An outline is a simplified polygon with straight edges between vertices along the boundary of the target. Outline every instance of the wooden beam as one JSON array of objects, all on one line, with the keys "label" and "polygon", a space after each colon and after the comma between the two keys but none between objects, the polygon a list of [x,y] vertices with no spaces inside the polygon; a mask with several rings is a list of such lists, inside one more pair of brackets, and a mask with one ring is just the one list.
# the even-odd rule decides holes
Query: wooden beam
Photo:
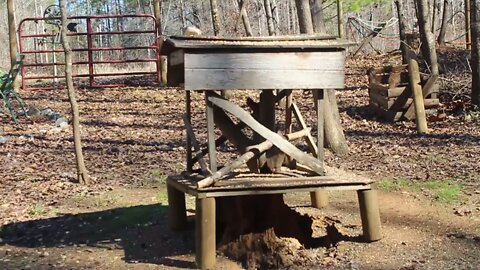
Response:
[{"label": "wooden beam", "polygon": [[[293,102],[291,106],[292,108],[293,113],[301,128],[304,129],[308,128],[298,106]],[[306,142],[309,148],[311,153],[316,157],[317,155],[317,147],[311,134],[308,134],[305,139],[306,139]]]},{"label": "wooden beam", "polygon": [[209,155],[210,170],[213,174],[213,172],[217,171],[216,148],[215,143],[215,139],[214,126],[215,128],[214,119],[214,109],[212,106],[211,102],[209,100],[210,93],[206,91],[205,96],[206,109],[207,127],[207,139]]},{"label": "wooden beam", "polygon": [[418,64],[415,60],[411,59],[409,62],[409,68],[410,86],[412,90],[415,110],[416,118],[417,129],[419,133],[426,134],[428,133],[428,129],[425,110],[424,101],[421,86],[420,84],[421,82],[419,74],[419,69]]},{"label": "wooden beam", "polygon": [[323,167],[318,160],[311,156],[303,152],[286,140],[280,135],[263,126],[256,120],[246,111],[237,105],[231,102],[212,96],[207,99],[215,105],[237,117],[243,122],[245,123],[257,133],[266,139],[270,141],[283,152],[293,158],[298,162],[303,164],[309,167],[313,170],[320,175],[323,175],[324,173]]},{"label": "wooden beam", "polygon": [[[438,80],[438,75],[432,75],[425,84],[422,89],[422,95],[424,99],[430,94],[431,94],[433,90],[434,90],[436,85],[436,81]],[[414,118],[415,114],[415,109],[413,104],[410,104],[409,108],[407,110],[403,116],[404,117],[408,120],[412,120]]]},{"label": "wooden beam", "polygon": [[[184,124],[189,138],[188,140],[190,141],[194,148],[196,153],[201,152],[201,150],[200,146],[196,138],[196,137],[190,122],[187,114],[186,113],[183,117]],[[208,176],[206,175],[211,175],[211,172],[208,167],[203,157],[200,157],[198,161],[200,165],[203,175]],[[191,153],[190,155],[190,161],[191,159]]]},{"label": "wooden beam", "polygon": [[226,165],[219,170],[214,173],[210,176],[197,182],[197,188],[199,189],[207,187],[215,183],[215,181],[221,178],[230,172],[240,167],[256,156],[260,155],[269,149],[274,145],[269,141],[264,141],[263,143],[253,146],[249,147],[247,152],[242,155],[237,159],[231,163]]},{"label": "wooden beam", "polygon": [[[216,172],[210,176],[203,179],[197,182],[197,188],[199,189],[207,187],[213,184],[218,180],[232,171],[240,167],[246,163],[253,158],[258,156],[273,147],[273,144],[268,140],[261,143],[247,148],[247,152],[242,155],[231,163],[226,165]],[[285,135],[288,140],[294,140],[302,137],[311,131],[308,129]]]}]

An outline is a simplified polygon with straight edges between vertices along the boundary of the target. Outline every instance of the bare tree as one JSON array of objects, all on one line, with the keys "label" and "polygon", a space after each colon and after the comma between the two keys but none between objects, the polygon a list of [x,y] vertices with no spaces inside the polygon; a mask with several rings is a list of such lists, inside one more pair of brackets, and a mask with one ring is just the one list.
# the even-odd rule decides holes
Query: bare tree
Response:
[{"label": "bare tree", "polygon": [[296,4],[297,11],[299,24],[300,32],[300,33],[309,34],[313,34],[314,32],[312,19],[310,9],[310,5],[309,0],[295,0]]},{"label": "bare tree", "polygon": [[210,0],[211,9],[212,23],[213,23],[214,35],[217,36],[220,34],[220,21],[218,11],[218,5],[217,0]]},{"label": "bare tree", "polygon": [[310,6],[312,19],[313,27],[317,33],[325,33],[326,31],[325,21],[324,17],[323,8],[323,1],[321,0],[310,0]]},{"label": "bare tree", "polygon": [[72,72],[72,50],[69,44],[67,37],[67,20],[66,7],[65,0],[60,0],[61,22],[61,37],[64,50],[65,54],[65,76],[67,87],[67,91],[72,111],[73,134],[75,151],[77,170],[77,178],[80,183],[84,184],[88,184],[89,180],[88,173],[85,166],[82,148],[80,129],[80,121],[78,104],[76,100],[76,95],[73,83]]},{"label": "bare tree", "polygon": [[432,75],[439,75],[439,69],[436,50],[435,45],[435,37],[431,30],[431,23],[428,10],[428,0],[416,0],[417,10],[417,18],[419,27],[420,37],[422,42],[421,49],[423,57],[426,61],[430,68]]},{"label": "bare tree", "polygon": [[[11,67],[12,69],[15,65],[16,61],[16,57],[18,50],[18,46],[16,32],[15,10],[15,7],[14,0],[7,0],[8,23],[9,35],[9,43],[10,53]],[[13,85],[15,90],[19,90],[19,84],[18,80],[15,80]]]},{"label": "bare tree", "polygon": [[472,2],[471,11],[472,25],[471,29],[472,33],[472,85],[471,97],[471,101],[473,105],[480,106],[480,13],[478,9],[480,7],[478,4],[478,0],[473,0]]},{"label": "bare tree", "polygon": [[395,3],[398,15],[399,34],[400,38],[400,48],[402,55],[402,62],[403,64],[407,64],[409,62],[410,58],[410,50],[407,45],[406,40],[406,29],[404,12],[403,7],[402,0],[395,0]]},{"label": "bare tree", "polygon": [[449,21],[452,15],[452,4],[451,0],[444,0],[444,4],[443,11],[441,26],[439,36],[438,34],[437,42],[441,45],[445,45],[445,38],[447,27],[449,23]]},{"label": "bare tree", "polygon": [[264,0],[264,4],[265,12],[267,20],[268,32],[270,36],[276,35],[275,31],[274,20],[272,12],[272,8],[270,0]]},{"label": "bare tree", "polygon": [[244,26],[245,32],[247,36],[251,36],[253,35],[251,25],[249,20],[248,13],[246,7],[246,1],[248,0],[238,0],[239,10],[242,21]]}]

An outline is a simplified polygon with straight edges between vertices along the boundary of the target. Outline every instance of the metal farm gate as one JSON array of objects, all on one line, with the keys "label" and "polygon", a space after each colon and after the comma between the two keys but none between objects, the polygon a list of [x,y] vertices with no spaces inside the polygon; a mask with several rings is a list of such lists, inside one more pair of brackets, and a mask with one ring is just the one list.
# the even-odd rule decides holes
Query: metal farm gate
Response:
[{"label": "metal farm gate", "polygon": [[[105,87],[116,87],[138,81],[134,84],[142,84],[146,81],[155,82],[160,82],[160,57],[155,18],[151,15],[144,14],[140,15],[123,15],[83,16],[69,17],[67,27],[73,54],[73,71],[76,85],[94,88]],[[55,6],[51,6],[52,10],[47,9],[44,13],[52,13],[42,18],[28,18],[21,21],[19,25],[19,45],[20,53],[25,55],[24,65],[21,71],[22,79],[22,88],[30,90],[44,90],[64,88],[64,52],[60,37],[61,22]]]}]

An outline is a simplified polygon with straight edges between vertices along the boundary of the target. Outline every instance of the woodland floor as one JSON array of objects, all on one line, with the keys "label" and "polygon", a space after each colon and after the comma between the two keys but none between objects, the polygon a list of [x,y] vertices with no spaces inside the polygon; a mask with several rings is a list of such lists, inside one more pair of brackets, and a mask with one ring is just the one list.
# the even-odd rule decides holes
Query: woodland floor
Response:
[{"label": "woodland floor", "polygon": [[[53,133],[54,123],[41,117],[31,120],[21,118],[19,126],[11,124],[8,119],[1,119],[0,137],[8,139],[0,144],[0,263],[0,269],[194,269],[193,222],[186,232],[171,232],[166,223],[167,200],[165,186],[166,176],[184,170],[185,141],[182,121],[184,93],[175,89],[129,87],[124,89],[79,90],[78,95],[81,111],[85,160],[94,182],[89,187],[72,183],[76,176],[71,128]],[[414,123],[389,123],[380,121],[368,108],[368,86],[366,70],[371,67],[398,63],[398,56],[387,55],[347,60],[347,88],[336,93],[351,154],[345,156],[327,155],[327,164],[368,176],[380,181],[380,202],[384,239],[374,243],[360,242],[361,226],[355,194],[350,192],[331,193],[331,206],[324,210],[309,208],[309,194],[287,194],[284,200],[296,210],[313,218],[314,235],[330,237],[327,245],[303,249],[295,239],[276,239],[276,243],[257,252],[280,254],[277,259],[288,269],[479,269],[480,259],[480,115],[467,112],[470,83],[467,60],[468,52],[443,49],[441,58],[445,73],[441,82],[441,121],[429,122],[430,135],[417,135]],[[69,115],[69,105],[64,91],[21,92],[28,105],[41,109],[49,108],[63,115]],[[194,125],[200,141],[205,141],[203,102],[201,94],[194,94]],[[297,90],[295,99],[307,119],[313,119],[312,96]],[[220,256],[217,269],[241,269],[245,264]],[[255,92],[238,91],[233,98],[240,103]],[[194,199],[188,197],[189,219],[194,215]],[[231,148],[224,147],[224,160],[231,156]],[[278,268],[278,263],[262,265]]]}]

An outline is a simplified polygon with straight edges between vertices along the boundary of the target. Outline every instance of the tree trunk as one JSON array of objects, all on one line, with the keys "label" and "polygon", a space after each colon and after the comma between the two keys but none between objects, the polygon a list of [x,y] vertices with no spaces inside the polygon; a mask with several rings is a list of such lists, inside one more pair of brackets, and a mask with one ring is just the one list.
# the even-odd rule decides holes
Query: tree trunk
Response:
[{"label": "tree trunk", "polygon": [[313,27],[316,33],[326,33],[325,21],[324,18],[323,7],[322,5],[323,1],[321,0],[310,0],[310,4],[311,12]]},{"label": "tree trunk", "polygon": [[253,35],[250,22],[248,17],[248,13],[246,7],[246,0],[238,0],[239,7],[240,11],[241,18],[244,26],[245,32],[247,36],[253,36]]},{"label": "tree trunk", "polygon": [[402,55],[402,62],[403,64],[407,64],[409,62],[410,58],[410,50],[407,45],[405,32],[406,30],[404,13],[403,9],[402,0],[395,0],[395,4],[397,9],[398,19],[399,28],[400,44],[400,48]]},{"label": "tree trunk", "polygon": [[470,0],[466,0],[464,1],[465,15],[465,25],[466,33],[465,37],[466,43],[466,47],[467,49],[471,49],[472,36],[470,27],[471,23],[471,9],[472,1]]},{"label": "tree trunk", "polygon": [[421,41],[422,41],[421,48],[422,53],[423,57],[427,62],[430,68],[432,75],[439,75],[439,70],[435,45],[435,38],[434,34],[430,31],[431,27],[430,17],[428,17],[428,0],[418,0],[416,2],[418,11],[417,16]]},{"label": "tree trunk", "polygon": [[264,5],[266,17],[267,19],[267,23],[269,36],[273,36],[276,34],[275,31],[274,22],[273,17],[271,4],[270,0],[264,0]]},{"label": "tree trunk", "polygon": [[337,18],[338,36],[340,38],[344,38],[345,32],[344,34],[344,29],[343,10],[343,4],[342,0],[337,0]]},{"label": "tree trunk", "polygon": [[[325,146],[327,147],[335,153],[340,154],[344,154],[348,153],[348,147],[341,124],[340,116],[335,94],[335,90],[325,90],[324,111],[324,118]],[[307,31],[310,26],[312,29],[312,33],[321,29],[314,28],[311,23],[312,19],[308,20],[308,18],[302,23],[307,26]],[[300,20],[300,14],[305,15],[299,11],[299,22]],[[303,0],[300,2],[306,2],[308,5],[308,1]],[[310,13],[304,16],[311,17]],[[297,5],[297,9],[299,8]]]},{"label": "tree trunk", "polygon": [[80,125],[79,112],[78,105],[76,99],[76,95],[73,83],[72,72],[72,50],[69,44],[67,37],[67,17],[65,4],[65,0],[59,0],[62,20],[61,33],[62,42],[65,53],[65,76],[67,87],[67,91],[72,111],[73,133],[77,170],[78,182],[84,184],[88,184],[89,180],[88,173],[85,166],[82,149],[80,129]]},{"label": "tree trunk", "polygon": [[437,39],[437,42],[441,45],[445,45],[445,40],[446,30],[449,23],[450,17],[451,19],[452,9],[451,0],[444,0],[444,6],[443,10],[442,21],[439,35]]},{"label": "tree trunk", "polygon": [[220,23],[218,11],[218,5],[217,0],[210,0],[211,7],[211,11],[212,21],[213,25],[214,35],[217,36],[220,34]]},{"label": "tree trunk", "polygon": [[473,0],[472,3],[471,11],[472,25],[471,29],[472,33],[472,52],[471,50],[472,57],[471,62],[472,60],[472,84],[471,99],[472,105],[480,106],[480,13],[478,9],[479,8],[477,0]]},{"label": "tree trunk", "polygon": [[[9,48],[10,52],[11,68],[13,68],[16,62],[16,56],[18,51],[18,47],[16,31],[15,9],[15,5],[14,0],[7,0],[8,23],[9,31]],[[16,79],[13,84],[15,90],[18,91],[19,87],[19,81]]]},{"label": "tree trunk", "polygon": [[309,0],[295,0],[296,4],[297,11],[299,24],[300,32],[300,33],[305,34],[313,34],[314,32],[312,18],[310,11],[310,7]]}]

